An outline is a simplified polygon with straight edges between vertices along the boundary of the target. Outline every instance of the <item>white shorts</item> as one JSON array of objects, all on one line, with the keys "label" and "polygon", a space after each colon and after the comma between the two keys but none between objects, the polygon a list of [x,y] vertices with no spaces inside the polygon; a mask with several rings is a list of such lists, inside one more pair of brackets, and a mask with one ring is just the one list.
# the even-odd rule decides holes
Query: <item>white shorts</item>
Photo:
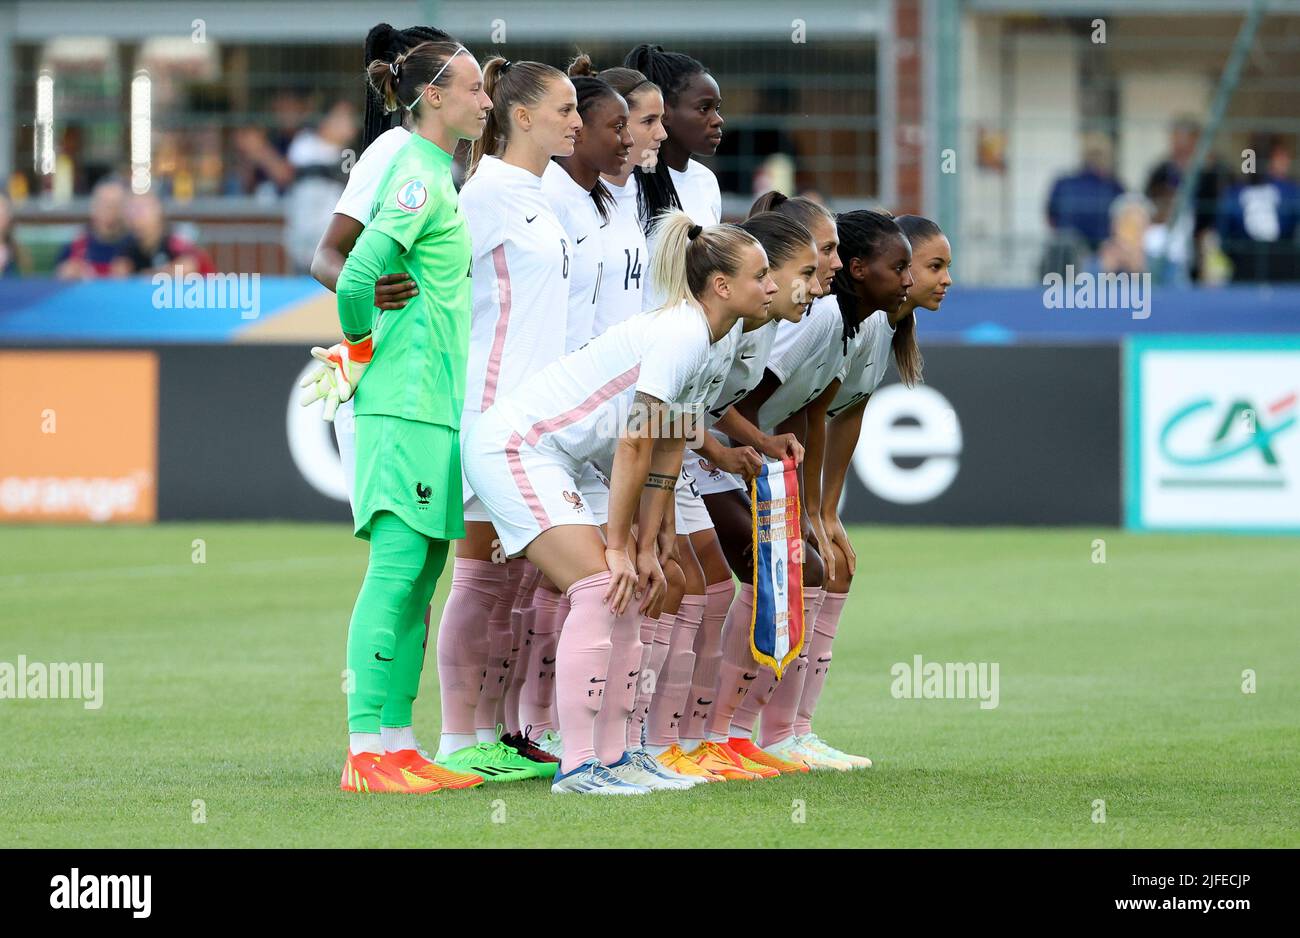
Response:
[{"label": "white shorts", "polygon": [[740,477],[722,470],[693,451],[687,451],[683,466],[691,472],[696,484],[696,488],[701,495],[709,495],[732,491],[747,491],[748,487]]},{"label": "white shorts", "polygon": [[[462,458],[461,462],[462,472],[463,512],[465,521],[490,523],[491,519],[487,510],[474,493],[465,470],[466,458],[462,448]],[[482,414],[475,412],[462,412],[460,433],[462,444],[468,437],[470,430]]]},{"label": "white shorts", "polygon": [[579,479],[584,473],[566,457],[551,449],[530,447],[493,409],[476,418],[463,442],[462,463],[467,479],[495,530],[508,557],[518,556],[540,533],[560,525],[579,524],[597,527],[599,523],[583,497]]},{"label": "white shorts", "polygon": [[340,404],[336,412],[333,426],[350,506],[354,504],[354,498],[356,467],[356,438],[354,400],[350,399]]},{"label": "white shorts", "polygon": [[675,513],[676,535],[690,535],[700,531],[712,529],[714,525],[705,506],[693,472],[688,468],[694,455],[691,451],[687,451],[684,458],[681,472],[675,488]]},{"label": "white shorts", "polygon": [[593,464],[589,463],[583,467],[582,474],[578,480],[581,494],[586,501],[597,523],[604,526],[608,520],[609,490],[609,479],[602,471]]}]

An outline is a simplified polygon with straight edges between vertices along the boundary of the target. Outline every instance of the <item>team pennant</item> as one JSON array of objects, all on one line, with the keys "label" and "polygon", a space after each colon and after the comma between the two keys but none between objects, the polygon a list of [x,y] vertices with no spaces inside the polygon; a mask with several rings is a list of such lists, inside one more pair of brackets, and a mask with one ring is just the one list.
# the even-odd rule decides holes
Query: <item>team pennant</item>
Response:
[{"label": "team pennant", "polygon": [[801,650],[804,639],[804,624],[802,586],[802,545],[797,472],[792,458],[780,462],[767,462],[751,483],[751,499],[753,523],[754,586],[754,609],[750,633],[750,646],[756,662],[772,667],[778,677]]}]

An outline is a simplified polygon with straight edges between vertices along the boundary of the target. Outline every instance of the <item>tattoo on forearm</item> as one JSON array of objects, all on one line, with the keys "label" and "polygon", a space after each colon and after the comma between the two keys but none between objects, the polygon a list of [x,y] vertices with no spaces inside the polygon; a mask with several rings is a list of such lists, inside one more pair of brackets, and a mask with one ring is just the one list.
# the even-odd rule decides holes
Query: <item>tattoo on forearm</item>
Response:
[{"label": "tattoo on forearm", "polygon": [[650,472],[646,483],[646,487],[651,488],[656,488],[670,491],[675,489],[676,481],[676,476],[653,472]]}]

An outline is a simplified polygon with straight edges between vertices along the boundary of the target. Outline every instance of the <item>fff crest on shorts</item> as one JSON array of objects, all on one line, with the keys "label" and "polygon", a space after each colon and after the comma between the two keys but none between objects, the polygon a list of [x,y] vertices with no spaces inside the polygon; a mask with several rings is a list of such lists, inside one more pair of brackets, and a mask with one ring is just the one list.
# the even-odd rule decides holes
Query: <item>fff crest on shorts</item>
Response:
[{"label": "fff crest on shorts", "polygon": [[396,197],[396,203],[398,207],[405,211],[412,213],[418,212],[426,204],[428,196],[428,189],[419,178],[412,178],[399,187]]}]

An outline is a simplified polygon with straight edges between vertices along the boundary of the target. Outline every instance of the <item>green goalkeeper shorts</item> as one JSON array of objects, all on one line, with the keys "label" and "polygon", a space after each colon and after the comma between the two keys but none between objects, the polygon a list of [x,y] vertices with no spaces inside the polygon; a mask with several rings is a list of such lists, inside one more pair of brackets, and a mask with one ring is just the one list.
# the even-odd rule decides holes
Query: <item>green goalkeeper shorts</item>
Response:
[{"label": "green goalkeeper shorts", "polygon": [[442,425],[409,420],[394,416],[359,414],[355,417],[356,433],[356,471],[354,491],[354,534],[368,541],[373,517],[382,510],[392,512],[414,530],[434,539],[451,540],[464,537],[462,479],[458,430]]}]

